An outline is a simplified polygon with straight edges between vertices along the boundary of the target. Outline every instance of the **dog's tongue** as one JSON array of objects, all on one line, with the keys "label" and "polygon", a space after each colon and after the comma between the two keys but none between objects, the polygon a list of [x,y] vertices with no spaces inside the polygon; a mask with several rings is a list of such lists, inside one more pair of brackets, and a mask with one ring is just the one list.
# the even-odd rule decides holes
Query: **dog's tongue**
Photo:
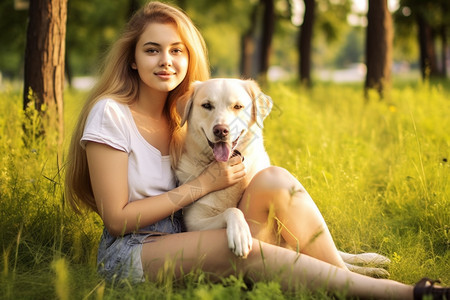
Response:
[{"label": "dog's tongue", "polygon": [[214,144],[213,153],[216,160],[217,161],[226,162],[230,158],[231,148],[227,143],[223,142],[219,142]]}]

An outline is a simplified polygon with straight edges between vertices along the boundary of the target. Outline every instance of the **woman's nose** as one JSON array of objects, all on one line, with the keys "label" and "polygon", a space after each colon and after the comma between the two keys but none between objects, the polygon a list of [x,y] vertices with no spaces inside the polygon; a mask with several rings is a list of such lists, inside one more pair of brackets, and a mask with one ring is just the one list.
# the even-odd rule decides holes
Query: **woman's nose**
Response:
[{"label": "woman's nose", "polygon": [[168,53],[164,52],[161,57],[160,64],[160,66],[171,66],[172,64],[172,58],[170,54],[171,53]]}]

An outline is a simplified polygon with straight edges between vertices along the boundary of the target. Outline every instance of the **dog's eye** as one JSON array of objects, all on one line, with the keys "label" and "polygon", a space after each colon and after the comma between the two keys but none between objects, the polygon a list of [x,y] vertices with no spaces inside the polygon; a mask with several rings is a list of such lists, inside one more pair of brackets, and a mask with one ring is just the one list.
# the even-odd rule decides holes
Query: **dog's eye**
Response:
[{"label": "dog's eye", "polygon": [[238,104],[237,103],[234,107],[235,110],[239,110],[243,108],[243,105]]},{"label": "dog's eye", "polygon": [[213,106],[209,103],[205,103],[201,105],[204,109],[211,110],[213,109]]}]

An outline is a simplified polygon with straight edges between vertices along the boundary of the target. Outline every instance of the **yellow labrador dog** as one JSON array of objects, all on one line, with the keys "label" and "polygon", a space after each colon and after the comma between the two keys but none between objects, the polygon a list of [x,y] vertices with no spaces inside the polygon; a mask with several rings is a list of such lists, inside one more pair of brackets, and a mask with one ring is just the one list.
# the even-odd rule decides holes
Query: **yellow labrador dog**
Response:
[{"label": "yellow labrador dog", "polygon": [[[182,125],[187,121],[187,131],[182,154],[175,170],[176,175],[180,184],[187,182],[201,174],[212,161],[227,161],[234,155],[241,155],[246,168],[246,175],[245,179],[236,184],[225,189],[208,194],[184,209],[184,220],[188,231],[226,228],[229,248],[239,257],[246,257],[251,249],[252,238],[250,230],[242,212],[236,207],[246,187],[255,174],[261,170],[270,166],[269,157],[264,148],[262,135],[263,121],[268,115],[272,108],[272,100],[267,96],[263,94],[257,84],[251,80],[225,79],[218,78],[192,84],[190,92],[184,96],[188,98],[182,116]],[[384,277],[388,275],[387,271],[381,268],[360,267],[352,264],[364,264],[385,265],[389,263],[389,259],[376,253],[351,254],[340,252],[350,270],[360,273],[380,277]]]}]

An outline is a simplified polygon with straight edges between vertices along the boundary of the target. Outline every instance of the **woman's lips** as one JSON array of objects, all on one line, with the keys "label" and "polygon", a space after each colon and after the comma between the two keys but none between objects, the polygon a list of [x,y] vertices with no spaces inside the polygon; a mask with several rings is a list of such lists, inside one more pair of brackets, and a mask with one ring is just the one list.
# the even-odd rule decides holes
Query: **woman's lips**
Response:
[{"label": "woman's lips", "polygon": [[162,79],[167,80],[171,78],[171,77],[175,75],[175,72],[161,71],[156,73],[155,74],[155,75]]}]

